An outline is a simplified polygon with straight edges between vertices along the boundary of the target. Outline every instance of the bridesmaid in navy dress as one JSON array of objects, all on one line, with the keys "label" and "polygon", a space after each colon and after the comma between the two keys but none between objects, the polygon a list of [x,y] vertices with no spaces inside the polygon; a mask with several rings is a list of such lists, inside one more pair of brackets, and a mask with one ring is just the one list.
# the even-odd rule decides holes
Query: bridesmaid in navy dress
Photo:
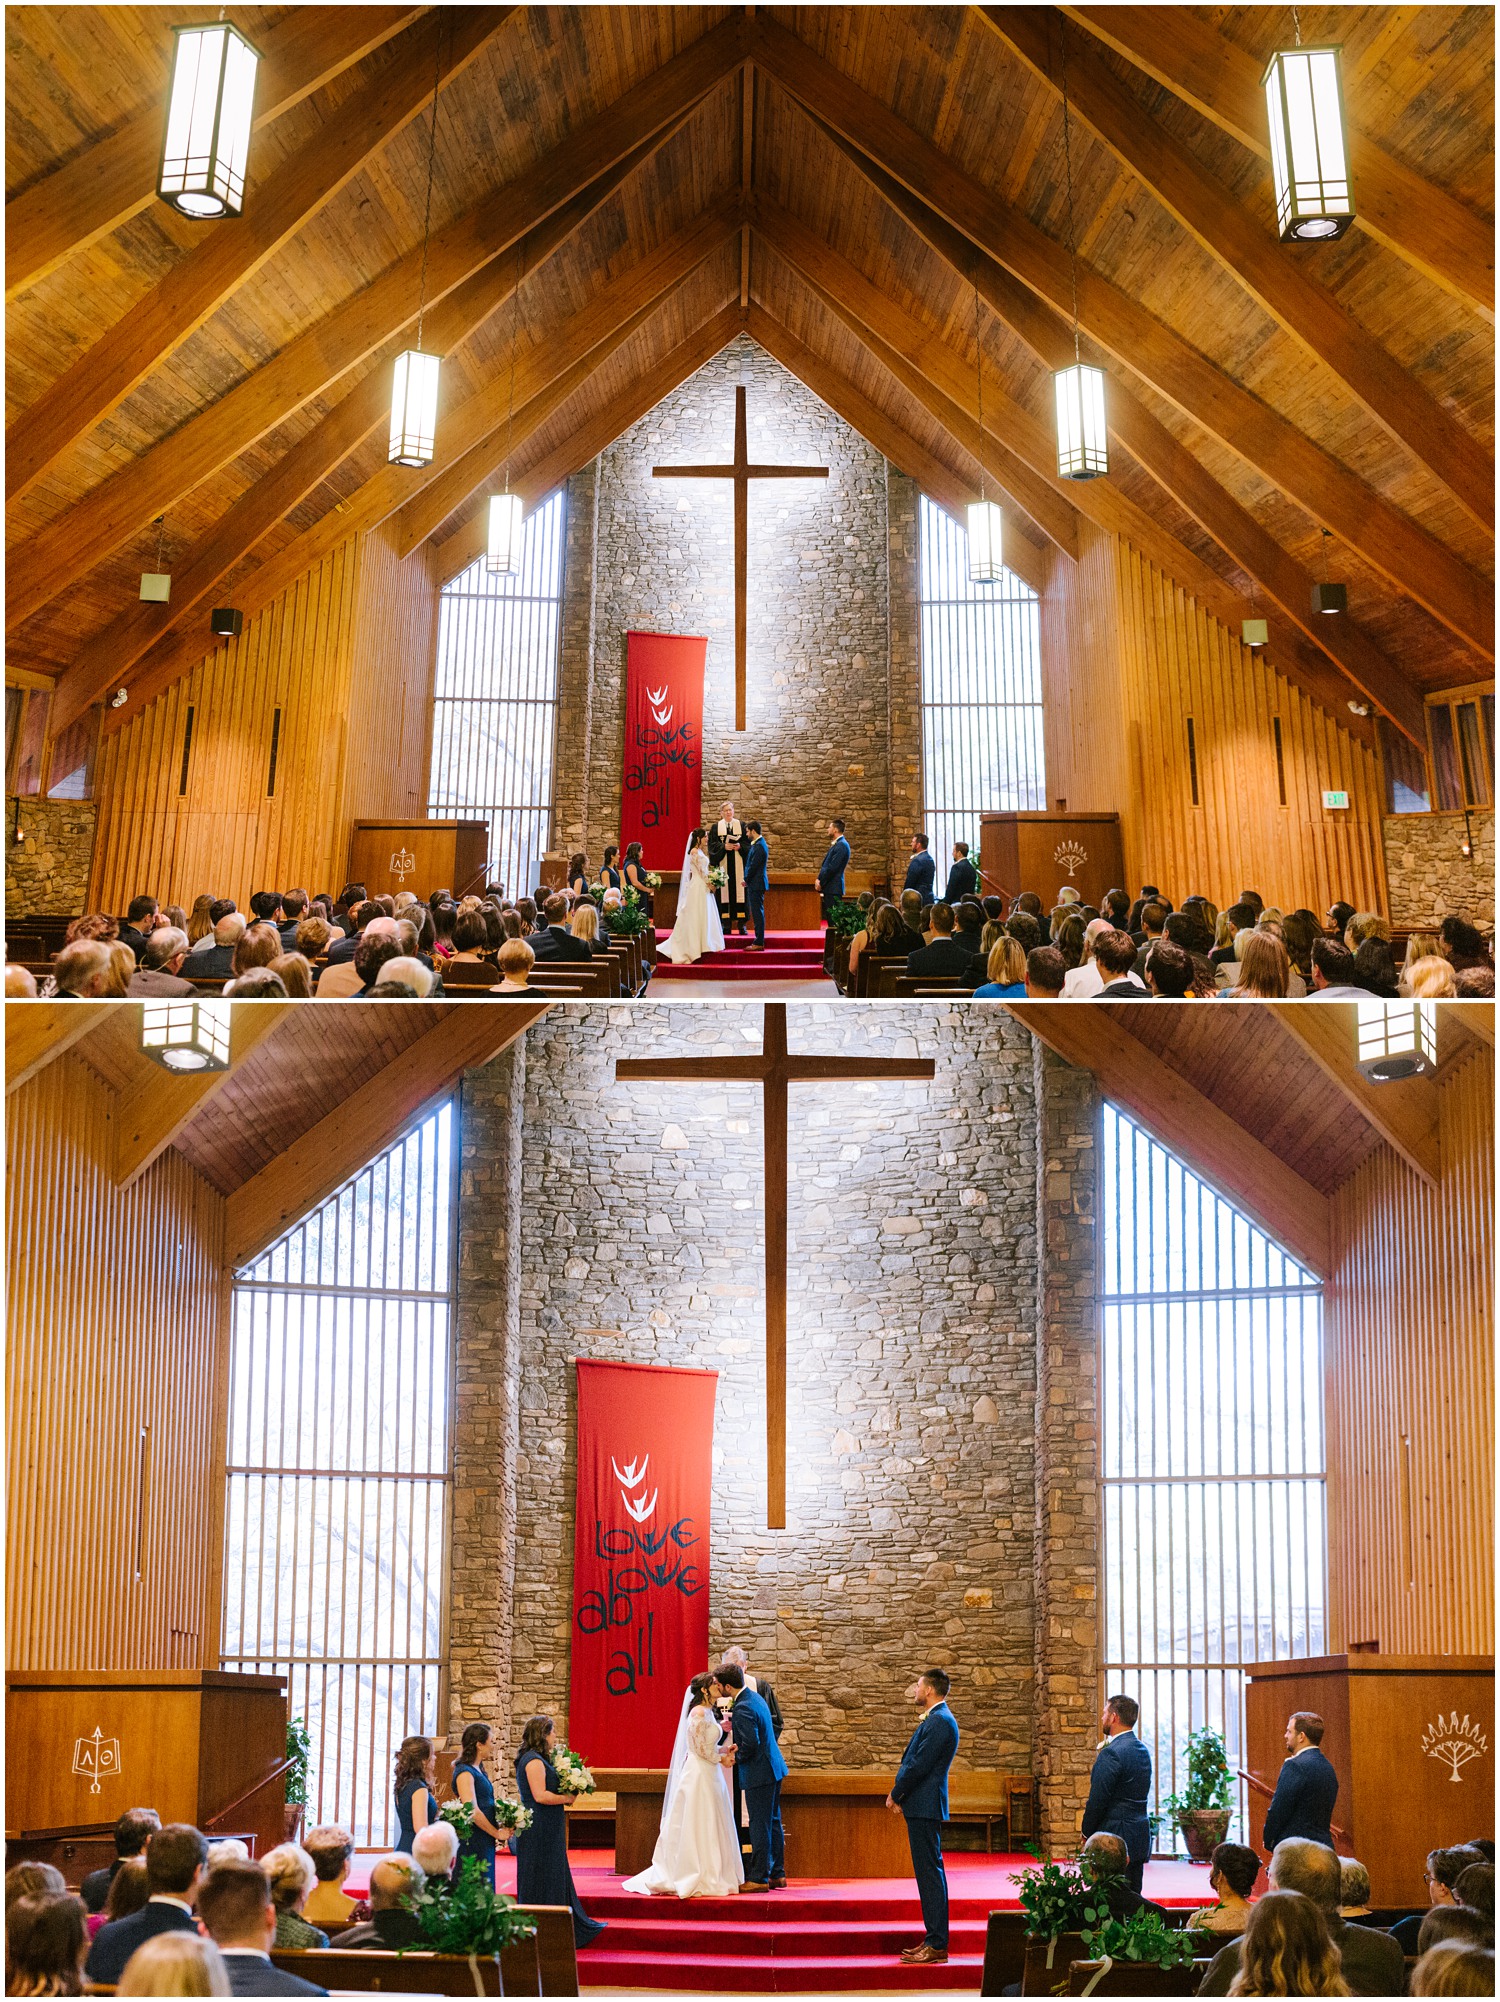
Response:
[{"label": "bridesmaid in navy dress", "polygon": [[395,1761],[394,1790],[399,1834],[396,1846],[398,1852],[411,1853],[416,1832],[436,1821],[438,1809],[434,1788],[436,1757],[432,1740],[424,1736],[409,1736],[402,1742]]},{"label": "bridesmaid in navy dress", "polygon": [[459,1862],[475,1857],[484,1862],[492,1885],[499,1829],[495,1821],[495,1791],[489,1775],[481,1763],[492,1736],[489,1725],[475,1722],[466,1727],[463,1734],[460,1757],[453,1768],[452,1785],[459,1799],[474,1806],[476,1810],[470,1834],[461,1842]]},{"label": "bridesmaid in navy dress", "polygon": [[553,1718],[540,1714],[528,1720],[515,1764],[520,1803],[532,1810],[532,1825],[517,1836],[517,1900],[523,1905],[571,1906],[577,1948],[588,1946],[605,1928],[604,1923],[592,1920],[582,1910],[572,1879],[568,1858],[565,1812],[566,1797],[556,1790],[557,1775],[549,1756],[557,1741]]}]

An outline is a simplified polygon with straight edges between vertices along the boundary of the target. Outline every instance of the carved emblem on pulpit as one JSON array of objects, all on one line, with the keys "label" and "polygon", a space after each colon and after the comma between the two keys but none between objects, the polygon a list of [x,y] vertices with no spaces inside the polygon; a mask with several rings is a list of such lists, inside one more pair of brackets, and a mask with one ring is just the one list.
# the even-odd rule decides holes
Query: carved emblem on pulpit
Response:
[{"label": "carved emblem on pulpit", "polygon": [[413,873],[415,868],[415,858],[407,848],[403,847],[400,851],[393,853],[390,863],[390,872],[395,875],[399,884],[403,884],[407,875]]},{"label": "carved emblem on pulpit", "polygon": [[90,1778],[90,1794],[98,1794],[101,1790],[100,1782],[104,1778],[118,1777],[121,1770],[120,1754],[118,1740],[114,1738],[105,1739],[97,1724],[91,1737],[80,1737],[75,1742],[72,1766],[73,1774]]},{"label": "carved emblem on pulpit", "polygon": [[1423,1753],[1448,1765],[1452,1783],[1460,1783],[1462,1768],[1487,1751],[1487,1740],[1480,1726],[1471,1722],[1467,1714],[1460,1720],[1455,1710],[1446,1720],[1441,1715],[1426,1728],[1421,1743]]},{"label": "carved emblem on pulpit", "polygon": [[1088,861],[1087,851],[1076,841],[1069,840],[1061,843],[1054,852],[1054,860],[1057,864],[1066,868],[1070,879],[1074,876],[1078,868]]}]

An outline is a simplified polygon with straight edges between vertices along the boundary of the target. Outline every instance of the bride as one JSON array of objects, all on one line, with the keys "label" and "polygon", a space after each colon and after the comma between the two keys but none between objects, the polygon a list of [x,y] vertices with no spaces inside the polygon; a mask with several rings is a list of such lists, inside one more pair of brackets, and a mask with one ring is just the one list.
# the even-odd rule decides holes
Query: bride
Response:
[{"label": "bride", "polygon": [[679,964],[696,961],[706,952],[721,952],[725,949],[717,899],[710,894],[704,828],[697,828],[691,834],[680,877],[677,915],[673,929],[662,950],[667,959]]},{"label": "bride", "polygon": [[621,1886],[627,1892],[684,1898],[735,1895],[744,1877],[743,1858],[734,1826],[729,1774],[721,1759],[721,1724],[710,1698],[711,1675],[695,1676],[685,1697],[663,1804],[660,1831],[650,1867]]}]

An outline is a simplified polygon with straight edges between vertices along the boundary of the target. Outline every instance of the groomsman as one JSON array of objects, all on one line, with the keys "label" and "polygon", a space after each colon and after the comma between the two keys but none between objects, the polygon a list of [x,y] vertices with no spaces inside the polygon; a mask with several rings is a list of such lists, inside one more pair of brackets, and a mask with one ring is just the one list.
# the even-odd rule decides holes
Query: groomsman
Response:
[{"label": "groomsman", "polygon": [[925,1671],[907,1693],[922,1715],[910,1740],[885,1805],[905,1818],[925,1929],[924,1941],[901,1952],[901,1960],[908,1965],[947,1962],[949,1947],[949,1902],[941,1842],[942,1827],[949,1817],[948,1772],[960,1742],[959,1728],[946,1701],[952,1682],[946,1672],[936,1668]]},{"label": "groomsman", "polygon": [[845,822],[835,817],[829,821],[827,827],[830,845],[818,872],[818,884],[822,901],[822,913],[826,920],[833,902],[843,899],[845,891],[845,872],[851,858],[851,849],[844,832]]},{"label": "groomsman", "polygon": [[903,888],[918,892],[924,907],[935,901],[936,861],[929,851],[929,840],[925,833],[913,835],[911,842],[911,856]]},{"label": "groomsman", "polygon": [[978,870],[970,859],[969,844],[957,841],[953,846],[953,861],[949,871],[943,901],[955,906],[978,891],[979,881]]},{"label": "groomsman", "polygon": [[1125,1842],[1129,1861],[1124,1877],[1132,1890],[1141,1893],[1144,1867],[1151,1851],[1151,1834],[1148,1813],[1152,1773],[1151,1756],[1133,1730],[1140,1714],[1135,1700],[1123,1694],[1109,1698],[1101,1720],[1105,1738],[1095,1758],[1082,1826],[1085,1839],[1100,1830],[1117,1835]]}]

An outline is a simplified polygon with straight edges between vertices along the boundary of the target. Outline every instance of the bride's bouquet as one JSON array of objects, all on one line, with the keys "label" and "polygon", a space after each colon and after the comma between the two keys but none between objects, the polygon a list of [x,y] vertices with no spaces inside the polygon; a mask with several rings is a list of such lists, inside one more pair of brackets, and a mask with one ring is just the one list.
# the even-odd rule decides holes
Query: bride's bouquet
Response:
[{"label": "bride's bouquet", "polygon": [[475,1811],[475,1804],[459,1799],[455,1799],[444,1803],[439,1807],[438,1820],[453,1826],[461,1844],[472,1834]]},{"label": "bride's bouquet", "polygon": [[518,1834],[530,1827],[533,1818],[532,1811],[519,1803],[497,1795],[494,1803],[493,1818],[496,1827],[505,1833]]},{"label": "bride's bouquet", "polygon": [[560,1743],[551,1754],[551,1762],[556,1773],[556,1790],[564,1795],[583,1796],[597,1791],[593,1775],[580,1756]]},{"label": "bride's bouquet", "polygon": [[726,868],[721,864],[710,867],[707,873],[707,881],[710,888],[716,891],[723,889],[727,881]]}]

